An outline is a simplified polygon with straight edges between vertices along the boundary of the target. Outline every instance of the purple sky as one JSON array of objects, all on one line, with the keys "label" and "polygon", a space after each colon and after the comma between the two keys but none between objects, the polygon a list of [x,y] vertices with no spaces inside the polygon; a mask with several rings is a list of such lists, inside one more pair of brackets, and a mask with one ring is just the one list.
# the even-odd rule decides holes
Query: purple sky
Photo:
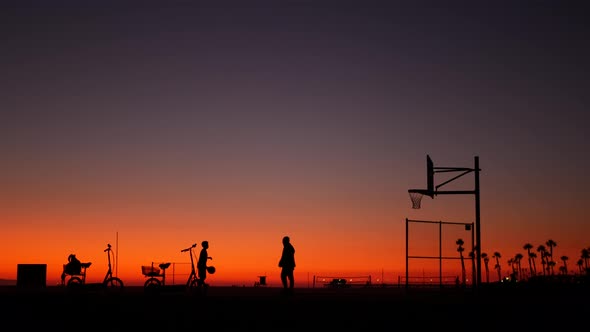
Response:
[{"label": "purple sky", "polygon": [[[474,155],[481,157],[484,219],[489,231],[483,242],[499,246],[508,237],[516,251],[527,241],[538,243],[553,235],[558,243],[572,242],[572,261],[581,245],[590,245],[585,208],[589,189],[588,122],[590,56],[587,11],[570,1],[502,1],[498,2],[412,1],[132,1],[123,6],[116,2],[94,1],[7,1],[1,5],[0,95],[2,114],[0,123],[1,181],[5,197],[26,197],[68,184],[122,185],[132,197],[134,187],[182,188],[187,192],[204,196],[217,190],[237,200],[251,188],[290,188],[310,192],[354,191],[356,195],[392,202],[392,220],[402,220],[407,216],[441,219],[438,211],[411,211],[406,189],[425,186],[425,155],[430,154],[437,166],[471,167]],[[541,227],[547,231],[530,240],[525,234],[491,236],[519,220],[518,229]],[[465,213],[450,214],[449,218],[473,215],[468,205]],[[536,218],[545,211],[547,221]]]}]

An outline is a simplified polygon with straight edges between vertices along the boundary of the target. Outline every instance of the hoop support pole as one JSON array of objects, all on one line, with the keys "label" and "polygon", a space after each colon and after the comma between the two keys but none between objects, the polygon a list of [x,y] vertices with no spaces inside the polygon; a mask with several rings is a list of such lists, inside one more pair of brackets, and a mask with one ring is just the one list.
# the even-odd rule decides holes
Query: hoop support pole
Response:
[{"label": "hoop support pole", "polygon": [[477,195],[477,191],[475,190],[473,191],[433,191],[434,195],[446,195],[444,194],[450,195],[454,194],[458,195],[467,194],[472,194]]}]

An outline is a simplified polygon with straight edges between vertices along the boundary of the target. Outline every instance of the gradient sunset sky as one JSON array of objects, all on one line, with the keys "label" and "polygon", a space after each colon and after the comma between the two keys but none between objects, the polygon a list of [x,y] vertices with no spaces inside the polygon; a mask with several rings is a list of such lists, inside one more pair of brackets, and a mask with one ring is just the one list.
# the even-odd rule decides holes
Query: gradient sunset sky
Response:
[{"label": "gradient sunset sky", "polygon": [[[536,248],[550,239],[555,240],[554,259],[568,255],[568,270],[574,273],[582,248],[590,248],[588,125],[590,54],[587,12],[568,1],[433,2],[363,1],[159,1],[51,1],[3,2],[0,15],[2,50],[0,57],[0,138],[0,220],[3,248],[0,257],[0,279],[16,279],[17,264],[47,264],[47,284],[55,285],[70,252],[91,263],[87,279],[100,282],[106,271],[105,246],[110,242],[116,251],[118,276],[127,284],[142,284],[141,265],[164,261],[188,263],[188,256],[180,250],[207,239],[217,272],[208,279],[211,284],[253,284],[259,275],[267,275],[270,285],[278,285],[282,236],[289,235],[296,250],[296,286],[306,287],[313,276],[365,276],[392,283],[405,274],[405,219],[472,223],[475,217],[473,195],[424,197],[421,209],[412,209],[407,189],[426,187],[426,155],[430,155],[436,167],[473,167],[476,155],[480,163],[482,252],[501,252],[503,271],[509,272],[507,261],[530,243]],[[418,226],[411,229],[411,255],[438,255],[438,228]],[[444,255],[457,256],[455,240],[462,237],[470,247],[470,232],[454,227],[443,228]],[[437,274],[438,263],[412,262],[411,274]],[[472,174],[446,185],[444,190],[473,190]],[[445,261],[445,274],[457,272],[459,261]],[[437,174],[435,183],[447,178]]]}]

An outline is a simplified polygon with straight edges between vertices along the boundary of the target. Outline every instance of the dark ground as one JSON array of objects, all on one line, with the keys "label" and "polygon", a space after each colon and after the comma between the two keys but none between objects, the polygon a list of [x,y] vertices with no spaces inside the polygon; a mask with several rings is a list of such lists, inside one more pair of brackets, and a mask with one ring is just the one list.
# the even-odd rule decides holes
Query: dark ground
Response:
[{"label": "dark ground", "polygon": [[190,294],[174,289],[155,295],[144,294],[142,287],[128,287],[120,294],[106,293],[99,289],[84,289],[78,292],[71,292],[59,287],[28,289],[11,286],[0,287],[2,325],[17,331],[52,330],[153,331],[207,330],[228,331],[294,331],[323,330],[366,331],[370,329],[405,330],[409,328],[422,330],[439,329],[461,331],[513,330],[566,331],[586,323],[590,310],[590,289],[582,285],[503,286],[497,285],[478,289],[434,288],[304,288],[298,289],[290,296],[283,296],[280,288],[252,287],[210,287],[206,296]]}]

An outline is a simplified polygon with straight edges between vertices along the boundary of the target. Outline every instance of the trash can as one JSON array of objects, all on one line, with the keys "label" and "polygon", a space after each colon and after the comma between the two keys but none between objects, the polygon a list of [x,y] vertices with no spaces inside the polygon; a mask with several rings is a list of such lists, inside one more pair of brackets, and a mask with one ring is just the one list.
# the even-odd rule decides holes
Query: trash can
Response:
[{"label": "trash can", "polygon": [[17,287],[22,288],[45,288],[46,286],[47,264],[17,264]]}]

